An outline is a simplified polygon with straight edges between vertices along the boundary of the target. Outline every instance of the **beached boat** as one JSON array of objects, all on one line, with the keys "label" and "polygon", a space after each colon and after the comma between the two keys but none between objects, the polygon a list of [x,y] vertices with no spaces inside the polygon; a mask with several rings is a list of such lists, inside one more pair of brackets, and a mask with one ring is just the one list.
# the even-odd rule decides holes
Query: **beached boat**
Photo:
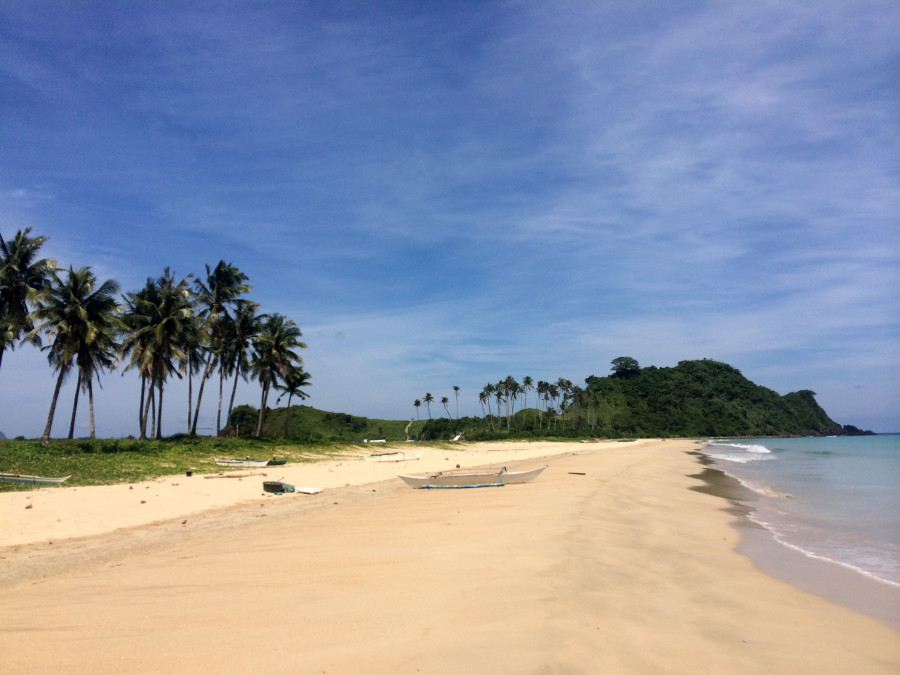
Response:
[{"label": "beached boat", "polygon": [[502,486],[508,484],[524,483],[532,480],[542,473],[547,467],[547,465],[530,470],[510,473],[505,467],[498,469],[466,471],[439,472],[425,476],[405,475],[397,475],[412,488],[464,488]]},{"label": "beached boat", "polygon": [[51,477],[47,477],[32,475],[27,475],[8,473],[0,473],[0,480],[26,484],[49,485],[59,485],[68,479],[71,476],[59,477],[61,478]]},{"label": "beached boat", "polygon": [[252,459],[248,457],[244,459],[215,459],[215,464],[223,466],[261,467],[267,466],[270,460],[266,460]]},{"label": "beached boat", "polygon": [[420,459],[423,453],[388,452],[386,453],[379,453],[370,455],[365,458],[366,461],[373,462],[396,462],[416,460]]},{"label": "beached boat", "polygon": [[287,459],[277,459],[273,457],[272,459],[268,460],[267,465],[270,466],[279,466],[284,465],[287,463]]}]

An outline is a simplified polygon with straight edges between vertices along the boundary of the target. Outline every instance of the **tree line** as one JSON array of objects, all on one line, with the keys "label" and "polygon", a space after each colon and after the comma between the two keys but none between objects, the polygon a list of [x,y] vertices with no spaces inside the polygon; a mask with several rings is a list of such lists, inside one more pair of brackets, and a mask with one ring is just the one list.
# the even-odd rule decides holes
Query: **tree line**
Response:
[{"label": "tree line", "polygon": [[26,343],[43,349],[57,377],[42,441],[49,439],[62,383],[71,375],[77,378],[68,436],[72,439],[80,393],[88,397],[91,438],[95,438],[93,384],[103,372],[120,368],[138,373],[141,390],[137,415],[141,439],[162,437],[162,412],[165,387],[172,377],[187,378],[188,389],[186,434],[196,435],[200,408],[206,384],[211,380],[218,383],[217,435],[221,432],[226,380],[232,380],[225,416],[226,424],[232,412],[238,381],[256,380],[262,388],[256,435],[261,437],[269,395],[276,388],[282,396],[308,398],[303,388],[311,383],[298,350],[306,347],[296,322],[279,313],[261,313],[259,304],[245,297],[251,290],[246,273],[221,259],[215,266],[205,265],[205,275],[196,279],[191,273],[179,280],[167,266],[159,277],[148,277],[143,288],[122,294],[115,279],[100,281],[88,267],[60,269],[54,259],[39,257],[47,237],[31,235],[31,228],[24,228],[7,241],[0,233],[0,369],[6,352]]},{"label": "tree line", "polygon": [[[627,436],[746,436],[848,434],[864,432],[839,425],[816,403],[813,392],[806,390],[782,395],[752,382],[730,365],[706,359],[680,362],[673,368],[641,367],[633,357],[619,357],[611,361],[611,374],[603,377],[589,375],[581,387],[564,378],[551,382],[525,377],[519,382],[513,376],[485,385],[478,395],[483,417],[429,420],[421,432],[422,438],[435,439],[464,434],[469,441],[514,436],[620,437]],[[535,392],[535,403],[529,408],[529,394]]]}]

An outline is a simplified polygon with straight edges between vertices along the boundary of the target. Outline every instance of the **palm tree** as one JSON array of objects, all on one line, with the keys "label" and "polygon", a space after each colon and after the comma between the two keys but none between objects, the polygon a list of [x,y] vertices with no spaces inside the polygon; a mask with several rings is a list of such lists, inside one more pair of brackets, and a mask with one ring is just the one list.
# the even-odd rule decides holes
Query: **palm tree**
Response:
[{"label": "palm tree", "polygon": [[[521,384],[521,388],[523,393],[523,410],[527,410],[527,395],[528,391],[534,389],[534,384],[533,379],[529,376],[525,376]],[[524,417],[523,419],[523,425],[524,423]],[[532,427],[533,429],[533,422]]]},{"label": "palm tree", "polygon": [[[238,298],[251,290],[251,286],[245,283],[249,277],[231,264],[220,260],[213,270],[206,264],[206,281],[195,279],[195,288],[197,295],[197,303],[200,309],[198,314],[207,320],[210,350],[200,385],[191,429],[191,433],[195,435],[204,385],[217,364],[221,364],[221,356],[224,346],[224,323],[229,314],[229,309],[235,307]],[[221,426],[221,396],[217,418],[217,436]],[[220,380],[224,376],[220,370]]]},{"label": "palm tree", "polygon": [[[190,274],[177,282],[167,266],[162,276],[155,279],[148,278],[145,286],[141,291],[126,295],[126,309],[124,319],[128,332],[123,342],[122,355],[130,355],[128,368],[137,367],[142,378],[142,405],[140,425],[141,438],[146,438],[146,429],[152,403],[155,408],[153,427],[157,438],[163,437],[161,425],[164,384],[173,373],[180,378],[184,370],[191,368],[191,352],[196,349],[195,344],[197,325],[192,305],[193,298],[189,286]],[[143,394],[145,383],[150,385],[150,394],[144,402]]]},{"label": "palm tree", "polygon": [[453,386],[453,388],[456,400],[456,419],[458,423],[459,418],[458,409],[458,404],[460,392],[460,387],[458,386]]},{"label": "palm tree", "polygon": [[430,421],[432,419],[430,411],[430,403],[434,401],[432,394],[427,392],[423,399],[428,411]]},{"label": "palm tree", "polygon": [[262,435],[264,419],[269,392],[279,379],[284,379],[291,368],[302,364],[302,359],[294,350],[300,348],[305,348],[306,344],[297,339],[303,335],[295,322],[276,312],[267,317],[252,341],[253,349],[252,370],[261,385],[262,392],[257,431],[257,438]]},{"label": "palm tree", "polygon": [[293,366],[288,369],[283,379],[283,385],[273,385],[284,392],[276,399],[276,404],[280,401],[284,394],[288,394],[287,408],[285,416],[284,432],[283,436],[287,439],[291,410],[291,403],[292,397],[296,395],[302,400],[308,398],[309,394],[300,388],[310,384],[310,374],[304,371],[302,366]]},{"label": "palm tree", "polygon": [[225,331],[222,364],[226,370],[226,374],[234,379],[226,417],[226,423],[230,424],[239,377],[247,381],[251,371],[249,358],[251,350],[253,336],[257,334],[262,321],[267,317],[257,315],[258,304],[251,301],[238,299],[236,303],[235,314],[225,323]]},{"label": "palm tree", "polygon": [[449,398],[445,396],[441,398],[441,403],[444,407],[446,411],[449,420],[450,414],[448,405],[449,401]]},{"label": "palm tree", "polygon": [[157,302],[158,292],[154,279],[148,278],[144,288],[139,291],[126,293],[123,300],[124,306],[121,316],[125,336],[121,345],[119,361],[128,358],[128,363],[123,372],[137,367],[141,380],[141,393],[139,403],[138,416],[140,432],[140,440],[146,440],[145,398],[147,394],[147,387],[149,383],[152,397],[152,347],[154,332],[146,328],[153,321],[151,306]]},{"label": "palm tree", "polygon": [[[6,349],[14,350],[15,342],[23,332],[31,334],[33,324],[28,313],[28,305],[33,299],[36,293],[47,290],[56,267],[54,259],[37,259],[38,251],[46,241],[46,237],[29,237],[31,227],[17,232],[11,240],[7,241],[0,234],[0,366]],[[31,339],[36,346],[40,345],[40,337],[35,333]]]},{"label": "palm tree", "polygon": [[118,308],[115,295],[118,291],[118,284],[111,279],[98,286],[96,277],[87,266],[76,269],[70,267],[64,282],[56,274],[49,288],[37,296],[33,316],[39,323],[28,334],[29,338],[45,331],[53,341],[49,348],[48,360],[59,373],[46,426],[41,440],[46,442],[49,438],[59,392],[63,381],[74,365],[79,373],[69,434],[72,439],[79,391],[82,386],[87,388],[90,404],[90,421],[91,437],[94,438],[92,380],[102,369],[111,366],[117,346],[115,341],[120,325],[116,315]]},{"label": "palm tree", "polygon": [[421,400],[417,398],[414,402],[414,407],[416,408],[416,412],[417,420],[419,420],[419,411],[422,404]]},{"label": "palm tree", "polygon": [[494,427],[491,403],[491,398],[495,392],[494,384],[488,383],[483,389],[479,397],[480,402],[483,399],[487,404],[487,409],[492,431],[494,431]]}]

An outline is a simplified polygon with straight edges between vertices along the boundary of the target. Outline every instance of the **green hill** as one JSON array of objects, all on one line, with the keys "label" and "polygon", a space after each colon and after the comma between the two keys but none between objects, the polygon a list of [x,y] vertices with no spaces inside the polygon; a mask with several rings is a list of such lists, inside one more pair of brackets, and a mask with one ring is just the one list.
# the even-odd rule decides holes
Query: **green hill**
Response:
[{"label": "green hill", "polygon": [[[626,358],[613,361],[616,372],[606,377],[587,376],[584,387],[574,387],[551,406],[514,411],[512,404],[509,419],[492,414],[484,417],[446,418],[418,421],[369,419],[344,413],[328,412],[302,405],[268,411],[264,435],[314,443],[357,441],[365,438],[392,441],[417,440],[447,440],[459,434],[472,441],[502,438],[607,437],[785,436],[796,435],[840,435],[864,433],[852,426],[841,427],[816,402],[813,391],[805,390],[782,395],[748,380],[736,369],[724,363],[708,360],[683,361],[673,368],[639,367],[636,361]],[[243,436],[255,434],[257,410],[249,406],[239,406],[231,420]]]}]

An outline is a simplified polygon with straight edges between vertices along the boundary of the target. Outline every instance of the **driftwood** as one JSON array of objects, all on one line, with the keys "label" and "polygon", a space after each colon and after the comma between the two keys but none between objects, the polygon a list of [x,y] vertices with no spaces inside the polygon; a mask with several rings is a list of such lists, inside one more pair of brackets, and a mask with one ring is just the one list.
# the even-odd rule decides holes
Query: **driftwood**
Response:
[{"label": "driftwood", "polygon": [[263,472],[255,472],[237,473],[231,472],[233,473],[221,473],[213,475],[205,475],[204,479],[223,478],[239,478],[257,476],[267,476],[267,473]]}]

